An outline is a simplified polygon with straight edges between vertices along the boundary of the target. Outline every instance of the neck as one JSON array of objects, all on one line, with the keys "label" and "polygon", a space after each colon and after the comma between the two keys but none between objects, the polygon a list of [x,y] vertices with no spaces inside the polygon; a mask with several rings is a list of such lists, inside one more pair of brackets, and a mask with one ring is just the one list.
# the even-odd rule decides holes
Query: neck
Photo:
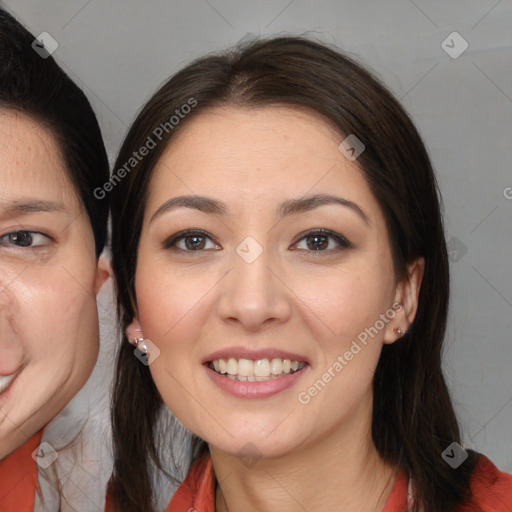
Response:
[{"label": "neck", "polygon": [[269,512],[277,510],[281,512],[294,512],[298,510],[334,510],[342,512],[356,512],[362,511],[381,512],[393,488],[397,471],[381,459],[371,439],[371,410],[363,423],[359,421],[340,427],[312,443],[303,443],[301,447],[281,456],[261,459],[248,466],[236,457],[210,447],[213,465],[218,483],[216,512],[230,512],[242,510],[249,512]]}]

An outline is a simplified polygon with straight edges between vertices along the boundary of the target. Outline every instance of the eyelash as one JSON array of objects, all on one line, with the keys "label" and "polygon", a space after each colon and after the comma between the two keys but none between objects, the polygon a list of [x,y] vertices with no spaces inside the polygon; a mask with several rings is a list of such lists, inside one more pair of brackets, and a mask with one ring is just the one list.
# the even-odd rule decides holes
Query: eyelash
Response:
[{"label": "eyelash", "polygon": [[28,234],[32,237],[35,235],[39,235],[45,238],[50,242],[54,240],[50,236],[44,233],[39,231],[25,230],[17,230],[8,232],[0,236],[0,246],[4,245],[5,246],[17,250],[21,250],[38,249],[46,246],[48,243],[36,246],[32,245],[25,247],[16,245],[7,241],[4,243],[4,239],[8,238],[11,235]]},{"label": "eyelash", "polygon": [[[309,250],[299,249],[316,255],[319,253],[327,253],[327,255],[347,249],[352,247],[352,244],[343,236],[325,229],[318,229],[306,233],[293,245],[296,245],[305,239],[317,236],[330,238],[336,241],[339,245],[339,247],[335,249],[323,250]],[[167,239],[163,244],[163,248],[176,251],[180,251],[184,253],[204,252],[206,249],[193,250],[176,248],[176,243],[189,237],[197,236],[200,237],[207,238],[213,241],[211,237],[206,232],[199,230],[186,230],[175,234]]]}]

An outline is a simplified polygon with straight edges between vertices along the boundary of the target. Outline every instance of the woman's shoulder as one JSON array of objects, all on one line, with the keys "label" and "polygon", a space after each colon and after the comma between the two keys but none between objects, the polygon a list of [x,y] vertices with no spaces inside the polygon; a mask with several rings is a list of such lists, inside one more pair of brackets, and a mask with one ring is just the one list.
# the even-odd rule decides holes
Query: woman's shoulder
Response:
[{"label": "woman's shoulder", "polygon": [[202,512],[213,512],[215,508],[215,477],[211,458],[209,453],[205,453],[194,461],[185,479],[173,496],[166,512],[172,512],[180,510],[198,510]]},{"label": "woman's shoulder", "polygon": [[[459,512],[512,512],[512,474],[500,471],[487,456],[480,453],[471,477],[470,486],[473,498],[471,502],[459,507]],[[478,509],[474,508],[478,505]]]}]

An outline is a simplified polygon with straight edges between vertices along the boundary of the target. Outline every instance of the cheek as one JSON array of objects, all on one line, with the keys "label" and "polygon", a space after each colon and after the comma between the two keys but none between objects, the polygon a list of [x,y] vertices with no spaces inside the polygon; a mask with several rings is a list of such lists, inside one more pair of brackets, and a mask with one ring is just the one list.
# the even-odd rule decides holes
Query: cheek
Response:
[{"label": "cheek", "polygon": [[0,281],[0,287],[3,291],[0,294],[0,374],[4,375],[8,375],[16,371],[19,367],[23,359],[23,349],[20,343],[15,342],[20,336],[18,321],[15,320],[23,318],[23,311],[16,297],[12,287],[5,286]]},{"label": "cheek", "polygon": [[82,366],[88,368],[98,349],[98,330],[97,309],[93,291],[94,269],[86,266],[68,266],[68,268],[52,267],[41,268],[33,267],[22,274],[20,281],[13,291],[16,306],[12,315],[13,330],[25,352],[25,356],[31,363],[46,362],[41,367],[41,373],[66,373],[79,371]]},{"label": "cheek", "polygon": [[213,288],[218,277],[212,273],[204,270],[189,274],[185,271],[175,272],[159,263],[150,262],[140,257],[135,283],[135,291],[137,299],[138,318],[140,322],[144,336],[157,344],[161,349],[172,346],[173,350],[180,350],[180,346],[187,346],[189,351],[193,349],[190,342],[197,337],[201,323],[196,320],[202,315],[209,303],[208,291]]},{"label": "cheek", "polygon": [[153,379],[167,407],[186,424],[195,409],[190,397],[199,395],[196,385],[198,366],[201,357],[199,340],[203,340],[208,332],[208,320],[214,312],[213,293],[209,294],[219,277],[211,272],[202,272],[200,278],[195,271],[194,276],[181,272],[157,271],[158,266],[149,264],[139,259],[139,267],[136,274],[135,287],[137,302],[138,317],[144,337],[152,341],[160,350],[159,356],[149,367]]},{"label": "cheek", "polygon": [[[12,360],[16,359],[16,369],[23,369],[13,384],[11,397],[7,399],[4,409],[17,425],[23,425],[24,431],[34,433],[49,422],[71,399],[86,382],[95,364],[99,346],[98,321],[96,305],[92,292],[95,266],[89,265],[72,266],[69,260],[65,269],[58,265],[41,267],[34,265],[28,267],[9,287],[9,300],[5,310],[0,313],[0,322],[10,341],[7,351],[11,353]],[[4,423],[0,427],[0,437],[13,435],[8,424]],[[0,346],[5,346],[4,339],[0,339]],[[8,325],[4,322],[8,318]]]},{"label": "cheek", "polygon": [[338,345],[357,336],[362,330],[374,324],[379,317],[389,306],[389,300],[392,295],[393,276],[383,267],[362,262],[350,266],[323,270],[321,275],[310,274],[306,277],[298,277],[294,285],[294,291],[300,299],[297,303],[304,312],[311,311],[314,315],[310,314],[312,331],[321,339],[326,340],[333,344]]}]

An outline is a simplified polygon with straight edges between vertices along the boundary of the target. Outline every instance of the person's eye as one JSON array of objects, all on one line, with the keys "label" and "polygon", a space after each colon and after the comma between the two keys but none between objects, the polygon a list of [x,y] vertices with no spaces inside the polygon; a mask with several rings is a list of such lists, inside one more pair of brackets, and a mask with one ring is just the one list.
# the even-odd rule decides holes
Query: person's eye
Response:
[{"label": "person's eye", "polygon": [[208,234],[202,231],[194,230],[188,230],[177,233],[166,240],[163,245],[165,249],[179,250],[186,252],[200,252],[206,249],[212,249],[207,247],[207,241],[211,241],[215,250],[221,247],[217,244],[212,242],[212,239]]},{"label": "person's eye", "polygon": [[[320,230],[310,231],[298,241],[300,242],[304,241],[305,248],[300,246],[300,243],[295,244],[295,247],[308,252],[325,252],[329,253],[341,251],[350,248],[352,245],[344,236],[321,228]],[[332,247],[331,241],[334,241],[338,246]]]},{"label": "person's eye", "polygon": [[22,230],[18,231],[10,232],[0,237],[0,245],[18,248],[33,248],[47,245],[51,242],[51,238],[49,236],[37,231],[31,231]]}]

